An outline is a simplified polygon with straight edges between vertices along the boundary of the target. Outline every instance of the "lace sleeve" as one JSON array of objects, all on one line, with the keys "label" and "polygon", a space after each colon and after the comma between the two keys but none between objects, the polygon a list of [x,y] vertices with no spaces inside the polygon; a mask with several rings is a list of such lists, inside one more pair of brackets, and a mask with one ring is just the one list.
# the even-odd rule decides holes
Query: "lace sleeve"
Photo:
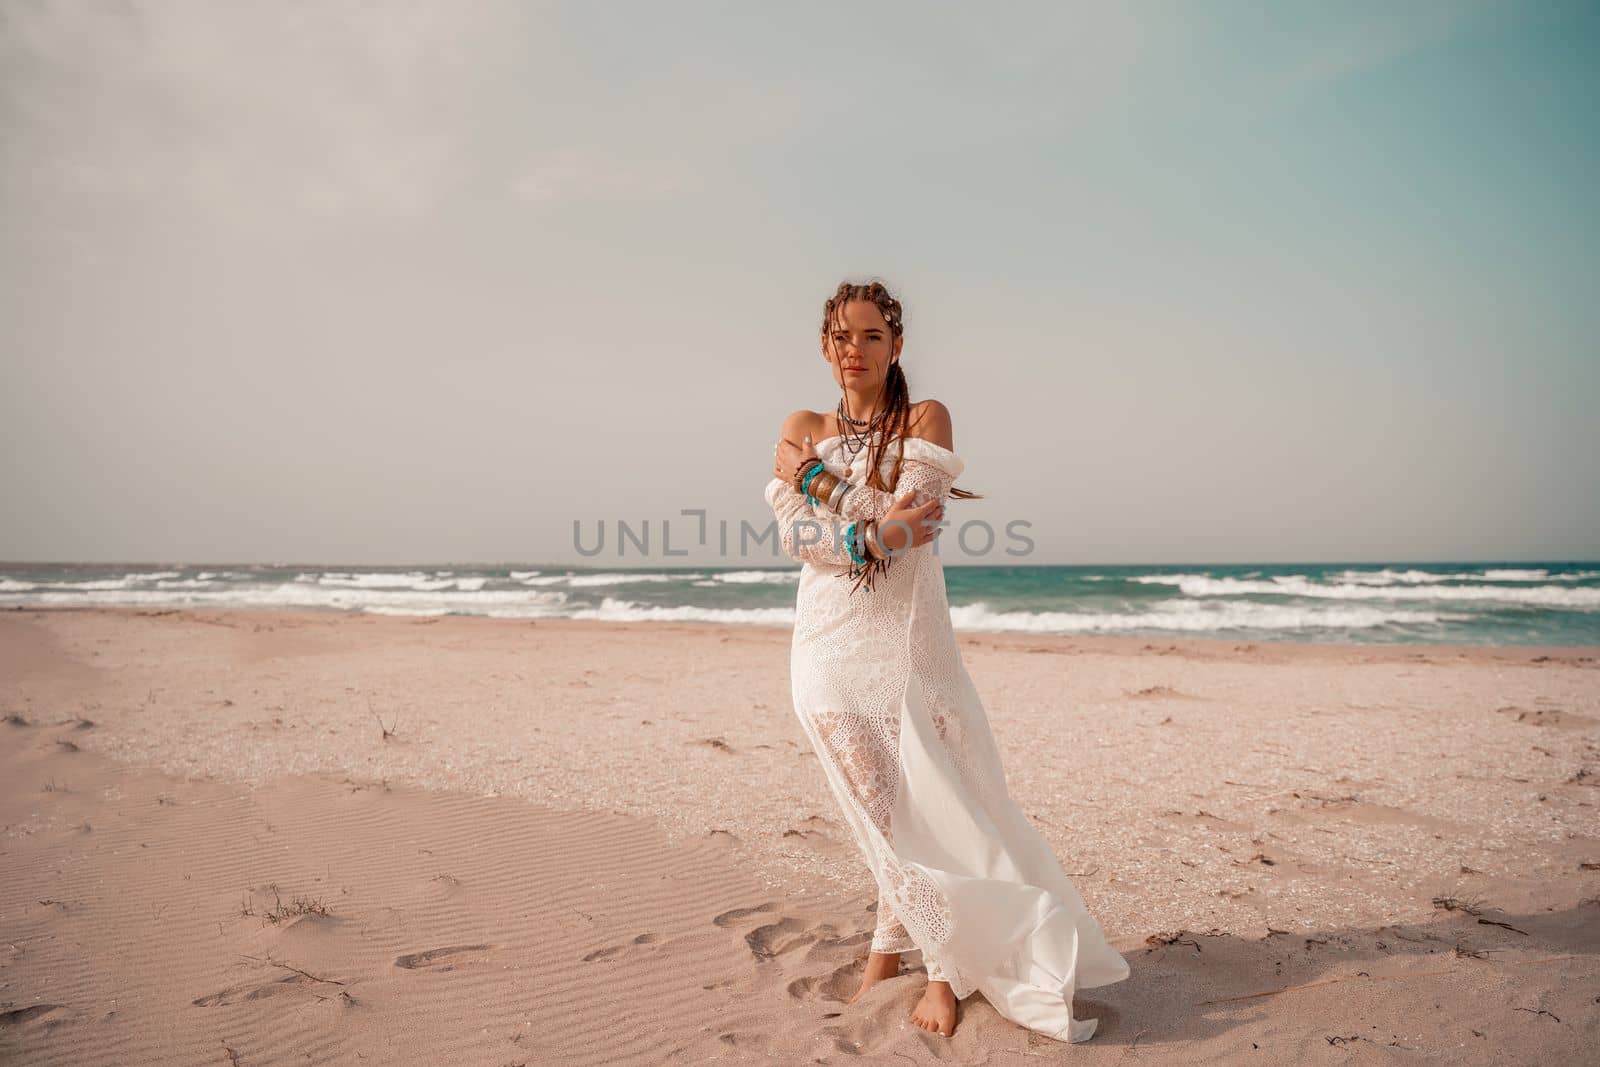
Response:
[{"label": "lace sleeve", "polygon": [[[905,438],[900,474],[893,491],[877,490],[863,484],[852,484],[840,502],[840,510],[837,514],[820,505],[814,507],[788,483],[774,477],[767,485],[766,496],[778,520],[780,537],[786,554],[795,559],[848,567],[853,564],[842,538],[832,536],[836,527],[842,536],[843,527],[853,521],[883,517],[897,499],[910,492],[915,494],[913,504],[944,498],[964,469],[964,462],[953,452],[922,438]],[[816,525],[808,529],[807,519]],[[800,545],[800,540],[816,543]],[[796,537],[798,529],[807,531]]]},{"label": "lace sleeve", "polygon": [[912,504],[919,505],[931,500],[944,498],[958,477],[939,465],[919,460],[907,458],[902,464],[900,474],[893,491],[876,490],[865,484],[852,484],[840,502],[840,509],[837,514],[845,522],[858,519],[881,518],[899,498],[910,492],[916,493]]},{"label": "lace sleeve", "polygon": [[843,538],[844,527],[852,520],[842,519],[824,509],[816,509],[788,483],[774,477],[767,484],[765,496],[775,515],[781,545],[786,555],[797,561],[848,567],[854,564]]},{"label": "lace sleeve", "polygon": [[909,492],[916,493],[912,504],[923,504],[930,500],[945,498],[964,468],[964,462],[952,451],[925,439],[912,437],[900,439],[904,450],[899,476],[892,491],[876,490],[864,484],[852,484],[840,501],[838,515],[846,522],[856,519],[881,518],[898,498]]}]

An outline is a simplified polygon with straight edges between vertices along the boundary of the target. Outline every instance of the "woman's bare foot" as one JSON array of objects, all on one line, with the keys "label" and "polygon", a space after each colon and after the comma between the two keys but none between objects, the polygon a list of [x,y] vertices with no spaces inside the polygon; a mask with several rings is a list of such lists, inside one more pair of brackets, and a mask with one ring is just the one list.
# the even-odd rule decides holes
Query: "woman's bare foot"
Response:
[{"label": "woman's bare foot", "polygon": [[948,1036],[952,1035],[956,1024],[957,1002],[950,985],[944,981],[929,981],[926,990],[913,1011],[911,1020],[916,1026]]},{"label": "woman's bare foot", "polygon": [[900,953],[886,953],[870,952],[868,958],[861,986],[847,1003],[853,1004],[865,994],[867,990],[880,981],[898,976]]}]

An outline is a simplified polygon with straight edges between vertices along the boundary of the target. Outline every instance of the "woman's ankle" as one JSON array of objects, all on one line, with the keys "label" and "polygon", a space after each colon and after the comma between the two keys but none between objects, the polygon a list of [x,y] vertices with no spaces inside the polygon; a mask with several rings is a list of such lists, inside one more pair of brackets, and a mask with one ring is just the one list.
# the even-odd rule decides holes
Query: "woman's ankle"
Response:
[{"label": "woman's ankle", "polygon": [[864,976],[870,978],[892,977],[898,974],[900,953],[889,953],[869,952],[865,967]]}]

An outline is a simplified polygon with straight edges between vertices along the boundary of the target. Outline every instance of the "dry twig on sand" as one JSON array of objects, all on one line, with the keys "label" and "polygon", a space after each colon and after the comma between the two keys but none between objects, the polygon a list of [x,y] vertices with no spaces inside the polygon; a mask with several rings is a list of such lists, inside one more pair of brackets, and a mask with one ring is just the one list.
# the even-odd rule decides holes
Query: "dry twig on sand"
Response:
[{"label": "dry twig on sand", "polygon": [[343,981],[320,977],[304,970],[268,957],[259,957],[242,954],[242,958],[264,963],[291,971],[313,981],[326,984],[345,985]]}]

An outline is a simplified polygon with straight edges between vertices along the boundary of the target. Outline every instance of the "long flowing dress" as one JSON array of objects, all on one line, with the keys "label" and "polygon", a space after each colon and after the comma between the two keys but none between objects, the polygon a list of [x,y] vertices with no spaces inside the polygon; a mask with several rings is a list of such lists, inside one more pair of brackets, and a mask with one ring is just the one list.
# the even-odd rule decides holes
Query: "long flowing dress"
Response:
[{"label": "long flowing dress", "polygon": [[840,533],[850,520],[882,516],[897,498],[915,490],[917,503],[945,496],[966,465],[954,452],[921,438],[901,437],[883,450],[883,481],[888,485],[898,448],[903,450],[901,472],[890,493],[866,486],[868,452],[849,456],[842,436],[816,442],[818,457],[829,471],[852,482],[839,514],[808,500],[776,476],[765,488],[785,553],[801,563],[791,657],[793,706],[880,890],[872,949],[883,953],[921,949],[930,980],[946,980],[959,1000],[978,990],[1002,1015],[1027,1028],[1063,1041],[1084,1041],[1093,1035],[1098,1020],[1072,1018],[1073,990],[1111,984],[1129,976],[1128,964],[1108,943],[1048,844],[1010,797],[986,714],[962,660],[952,624],[941,561],[933,541],[899,554],[868,588],[851,591],[849,550]]}]

